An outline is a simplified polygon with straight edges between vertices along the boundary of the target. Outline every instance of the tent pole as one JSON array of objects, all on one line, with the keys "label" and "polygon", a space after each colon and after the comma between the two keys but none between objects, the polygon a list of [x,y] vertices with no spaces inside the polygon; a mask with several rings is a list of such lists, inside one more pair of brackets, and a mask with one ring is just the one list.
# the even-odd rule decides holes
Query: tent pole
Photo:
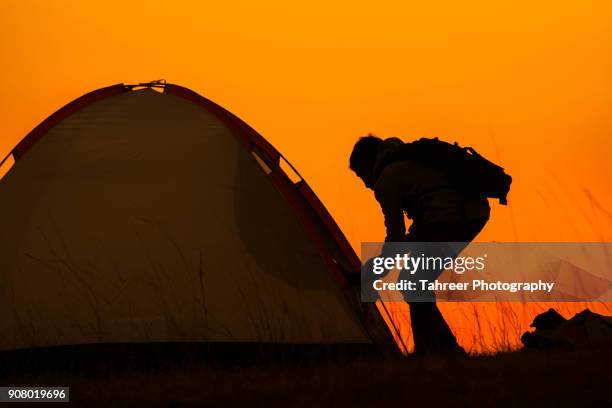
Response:
[{"label": "tent pole", "polygon": [[398,338],[406,354],[408,354],[408,349],[404,342],[400,332],[398,328],[395,324],[383,300],[379,297],[380,303],[388,318],[390,323]]}]

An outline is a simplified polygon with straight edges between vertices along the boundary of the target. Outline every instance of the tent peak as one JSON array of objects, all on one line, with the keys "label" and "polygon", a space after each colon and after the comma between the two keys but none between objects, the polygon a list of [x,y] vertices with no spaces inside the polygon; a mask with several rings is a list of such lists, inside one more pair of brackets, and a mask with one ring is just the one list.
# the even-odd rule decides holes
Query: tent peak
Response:
[{"label": "tent peak", "polygon": [[126,89],[133,90],[136,88],[165,88],[166,84],[166,80],[164,79],[159,79],[157,80],[153,80],[153,81],[135,84],[128,84],[124,85]]}]

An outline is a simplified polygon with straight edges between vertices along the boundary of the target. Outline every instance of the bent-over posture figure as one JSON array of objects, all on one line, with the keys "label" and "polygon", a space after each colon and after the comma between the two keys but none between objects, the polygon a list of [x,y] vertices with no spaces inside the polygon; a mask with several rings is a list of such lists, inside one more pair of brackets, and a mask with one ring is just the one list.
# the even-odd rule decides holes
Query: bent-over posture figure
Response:
[{"label": "bent-over posture figure", "polygon": [[[490,208],[486,197],[469,196],[450,185],[447,174],[440,170],[421,162],[407,159],[397,160],[396,152],[405,143],[395,138],[383,139],[370,135],[360,139],[354,146],[350,159],[350,167],[374,194],[382,209],[386,230],[386,242],[471,242],[483,228],[489,217]],[[415,302],[404,292],[405,298],[409,305],[416,354],[423,354],[439,352],[463,352],[439,310],[435,301]],[[413,221],[407,234],[404,214]]]}]

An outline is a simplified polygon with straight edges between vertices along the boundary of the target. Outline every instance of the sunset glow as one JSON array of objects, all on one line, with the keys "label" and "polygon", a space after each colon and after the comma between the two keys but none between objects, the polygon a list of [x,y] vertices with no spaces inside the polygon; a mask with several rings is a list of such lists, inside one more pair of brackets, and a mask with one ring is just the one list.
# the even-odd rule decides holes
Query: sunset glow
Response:
[{"label": "sunset glow", "polygon": [[[397,136],[407,141],[418,137],[435,137],[475,148],[478,152],[505,167],[514,180],[507,207],[492,202],[492,217],[478,241],[612,241],[612,159],[612,1],[525,1],[333,2],[316,0],[301,4],[270,1],[201,2],[195,1],[100,2],[5,0],[0,18],[1,91],[0,96],[0,156],[4,157],[31,129],[63,105],[89,91],[116,83],[138,83],[162,78],[191,89],[225,107],[252,126],[290,160],[328,208],[358,253],[362,241],[380,241],[385,237],[381,213],[373,196],[348,169],[348,153],[359,136],[372,132],[382,137]],[[463,346],[479,352],[519,346],[518,334],[527,329],[534,315],[552,305],[442,303],[441,307]],[[562,304],[559,309],[567,317],[587,307],[596,312],[610,314],[610,304]],[[406,305],[389,305],[407,339]],[[477,328],[483,337],[473,337]]]}]

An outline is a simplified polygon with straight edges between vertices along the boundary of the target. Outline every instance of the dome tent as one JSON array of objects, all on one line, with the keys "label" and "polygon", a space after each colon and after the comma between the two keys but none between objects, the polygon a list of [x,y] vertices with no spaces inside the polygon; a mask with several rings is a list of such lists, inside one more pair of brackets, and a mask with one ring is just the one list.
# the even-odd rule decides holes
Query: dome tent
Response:
[{"label": "dome tent", "polygon": [[0,350],[87,344],[137,343],[192,343],[218,345],[274,344],[298,347],[335,346],[396,354],[397,347],[375,305],[360,304],[356,292],[346,284],[342,270],[358,270],[361,262],[315,194],[269,142],[231,113],[185,87],[157,82],[137,85],[114,85],[91,92],[65,106],[35,128],[11,151],[16,163],[0,181],[0,221],[3,227],[0,251],[0,328]]}]

